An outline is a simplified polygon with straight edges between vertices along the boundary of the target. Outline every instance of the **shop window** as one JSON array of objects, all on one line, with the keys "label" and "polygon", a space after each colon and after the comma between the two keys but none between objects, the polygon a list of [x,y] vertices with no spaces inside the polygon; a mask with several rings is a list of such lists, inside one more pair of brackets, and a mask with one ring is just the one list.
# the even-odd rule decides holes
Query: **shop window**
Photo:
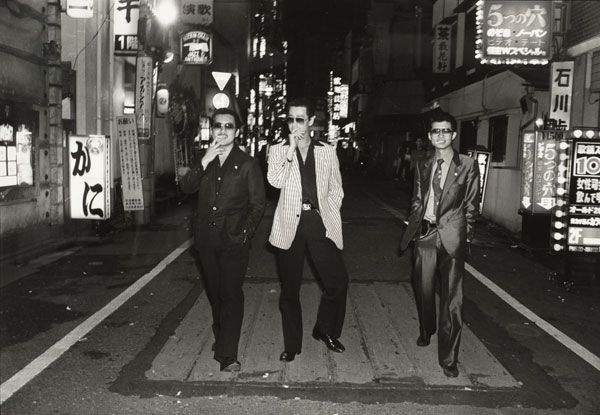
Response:
[{"label": "shop window", "polygon": [[33,135],[37,128],[36,112],[16,107],[9,103],[0,103],[0,187],[23,186],[29,186],[33,185],[33,159],[32,155]]},{"label": "shop window", "polygon": [[504,162],[506,157],[507,132],[508,130],[508,117],[505,115],[489,118],[489,133],[488,137],[489,143],[488,147],[492,152],[492,162]]}]

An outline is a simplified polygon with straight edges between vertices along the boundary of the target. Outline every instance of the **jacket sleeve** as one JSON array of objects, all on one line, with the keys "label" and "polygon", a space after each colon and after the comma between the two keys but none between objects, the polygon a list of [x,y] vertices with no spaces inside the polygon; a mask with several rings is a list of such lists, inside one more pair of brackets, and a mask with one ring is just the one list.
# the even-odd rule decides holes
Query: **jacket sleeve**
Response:
[{"label": "jacket sleeve", "polygon": [[413,195],[411,202],[409,217],[409,222],[413,217],[417,215],[420,210],[423,206],[423,190],[421,187],[421,176],[423,173],[423,169],[424,167],[422,163],[417,163],[414,176]]},{"label": "jacket sleeve", "polygon": [[341,209],[344,193],[342,185],[342,181],[339,164],[339,160],[334,150],[332,153],[332,164],[330,173],[329,178],[329,192],[328,197],[331,203],[339,210]]},{"label": "jacket sleeve", "polygon": [[197,192],[199,190],[202,177],[205,175],[206,171],[203,167],[201,163],[196,163],[187,174],[180,179],[180,187],[183,192],[189,194]]},{"label": "jacket sleeve", "polygon": [[289,176],[290,169],[292,163],[287,160],[286,155],[289,146],[282,143],[271,146],[269,152],[267,178],[268,182],[274,187],[280,189],[283,187]]},{"label": "jacket sleeve", "polygon": [[245,242],[253,237],[264,212],[266,202],[265,199],[265,191],[262,171],[257,160],[251,160],[250,167],[248,174],[248,184],[249,204],[248,213],[244,230],[244,242]]},{"label": "jacket sleeve", "polygon": [[465,196],[465,215],[467,222],[467,240],[472,241],[474,234],[474,226],[476,219],[479,214],[480,204],[480,178],[479,169],[477,163],[473,161],[467,175],[466,181],[467,185]]}]

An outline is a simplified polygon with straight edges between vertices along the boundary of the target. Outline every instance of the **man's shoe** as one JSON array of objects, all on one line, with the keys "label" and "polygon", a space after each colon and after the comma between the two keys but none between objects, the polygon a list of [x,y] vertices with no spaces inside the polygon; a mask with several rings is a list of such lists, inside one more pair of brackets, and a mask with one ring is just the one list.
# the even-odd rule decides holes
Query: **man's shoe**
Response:
[{"label": "man's shoe", "polygon": [[451,365],[453,366],[442,366],[444,375],[448,377],[454,378],[458,377],[459,372],[457,366],[455,365]]},{"label": "man's shoe", "polygon": [[285,351],[281,353],[280,357],[280,361],[291,362],[295,359],[295,356],[300,354],[300,352],[291,352]]},{"label": "man's shoe", "polygon": [[241,370],[241,366],[240,362],[235,359],[231,358],[227,358],[220,362],[220,370],[223,372],[238,372]]},{"label": "man's shoe", "polygon": [[429,345],[430,343],[430,337],[432,336],[426,335],[420,335],[417,340],[417,345],[421,347],[425,347]]},{"label": "man's shoe", "polygon": [[330,350],[337,353],[341,353],[345,351],[345,348],[341,342],[337,339],[327,334],[321,332],[315,328],[314,328],[312,333],[312,337],[317,340],[323,341]]}]

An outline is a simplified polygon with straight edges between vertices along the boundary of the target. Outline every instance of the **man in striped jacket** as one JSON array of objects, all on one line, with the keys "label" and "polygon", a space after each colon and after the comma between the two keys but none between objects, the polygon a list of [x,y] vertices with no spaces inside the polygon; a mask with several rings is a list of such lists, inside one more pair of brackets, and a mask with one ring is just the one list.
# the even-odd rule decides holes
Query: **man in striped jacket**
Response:
[{"label": "man in striped jacket", "polygon": [[303,271],[305,249],[309,252],[324,290],[322,295],[312,336],[317,340],[323,341],[330,350],[340,353],[346,349],[338,339],[341,334],[345,313],[348,284],[348,276],[342,256],[343,243],[340,211],[343,197],[342,181],[336,151],[332,146],[311,139],[310,130],[315,118],[314,104],[309,99],[299,98],[289,102],[287,121],[290,132],[288,140],[272,146],[269,152],[267,179],[272,186],[281,190],[269,240],[272,245],[276,247],[281,281],[280,309],[282,316],[284,348],[279,360],[290,362],[302,351],[302,319],[299,295]]}]

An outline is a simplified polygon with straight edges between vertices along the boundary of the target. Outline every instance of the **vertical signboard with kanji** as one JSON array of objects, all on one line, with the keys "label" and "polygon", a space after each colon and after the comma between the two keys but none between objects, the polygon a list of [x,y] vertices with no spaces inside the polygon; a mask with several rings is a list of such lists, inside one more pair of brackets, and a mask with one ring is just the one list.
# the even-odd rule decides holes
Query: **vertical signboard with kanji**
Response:
[{"label": "vertical signboard with kanji", "polygon": [[113,10],[114,34],[114,48],[115,54],[136,56],[138,48],[138,23],[141,0],[114,0]]},{"label": "vertical signboard with kanji", "polygon": [[474,150],[468,150],[468,156],[475,159],[477,163],[480,175],[480,182],[479,184],[481,197],[480,204],[480,212],[482,212],[484,204],[485,196],[485,192],[487,184],[488,175],[491,158],[491,152],[482,151]]},{"label": "vertical signboard with kanji", "polygon": [[523,136],[522,171],[522,180],[520,206],[521,210],[536,214],[550,214],[556,203],[556,181],[558,154],[558,143],[562,136],[562,132],[554,130],[540,130],[533,132],[525,132]]},{"label": "vertical signboard with kanji", "polygon": [[557,169],[557,161],[558,139],[557,132],[550,130],[536,131],[536,144],[534,156],[533,189],[533,198],[532,211],[534,214],[539,213],[550,213],[556,202],[556,193],[555,182]]},{"label": "vertical signboard with kanji", "polygon": [[574,140],[572,150],[571,176],[570,181],[568,203],[568,233],[567,240],[568,250],[572,252],[591,252],[596,253],[600,252],[600,140]]},{"label": "vertical signboard with kanji", "polygon": [[523,132],[523,146],[521,163],[522,171],[522,176],[520,206],[521,210],[531,212],[533,196],[533,181],[534,163],[535,141],[535,132]]},{"label": "vertical signboard with kanji", "polygon": [[552,55],[552,28],[553,16],[552,1],[546,0],[479,0],[478,5],[477,22],[478,37],[476,41],[476,57],[480,59],[482,63],[493,64],[547,64]]},{"label": "vertical signboard with kanji", "polygon": [[434,42],[433,65],[433,73],[450,73],[451,42],[452,26],[450,25],[439,24],[435,27],[434,34]]},{"label": "vertical signboard with kanji", "polygon": [[69,152],[70,204],[71,218],[78,219],[85,219],[104,220],[110,218],[111,213],[110,192],[110,140],[102,135],[92,135],[88,136],[70,136],[69,141]]},{"label": "vertical signboard with kanji", "polygon": [[561,129],[565,130],[570,128],[570,121],[572,101],[573,76],[574,62],[554,62],[551,66],[551,75],[550,84],[551,88],[550,109],[547,123],[548,128]]},{"label": "vertical signboard with kanji", "polygon": [[136,79],[135,102],[135,112],[139,139],[149,139],[150,137],[152,102],[152,83],[153,65],[151,57],[141,56],[136,58]]},{"label": "vertical signboard with kanji", "polygon": [[134,115],[116,116],[116,124],[119,147],[121,170],[123,205],[125,211],[144,210],[144,205],[139,153],[138,149],[136,123]]},{"label": "vertical signboard with kanji", "polygon": [[182,23],[192,25],[199,25],[208,26],[213,23],[213,0],[181,0],[180,18]]}]

